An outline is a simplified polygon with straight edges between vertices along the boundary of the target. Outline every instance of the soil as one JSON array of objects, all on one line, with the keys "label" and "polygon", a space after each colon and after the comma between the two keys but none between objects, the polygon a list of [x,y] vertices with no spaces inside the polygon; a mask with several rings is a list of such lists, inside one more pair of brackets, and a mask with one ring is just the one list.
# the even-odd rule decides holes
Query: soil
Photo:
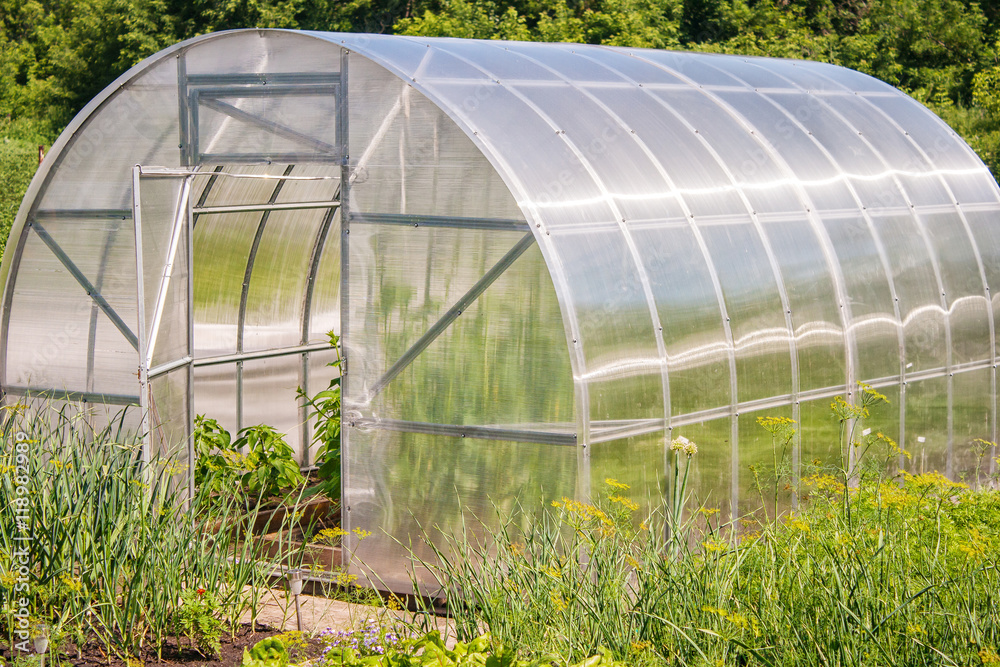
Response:
[{"label": "soil", "polygon": [[[189,645],[186,638],[178,644],[177,638],[169,638],[165,641],[159,658],[155,647],[147,645],[137,661],[126,662],[113,654],[109,657],[101,643],[95,640],[89,642],[79,650],[73,645],[61,647],[58,657],[51,653],[46,656],[46,665],[58,665],[78,667],[136,667],[140,664],[150,667],[165,667],[179,665],[187,667],[241,667],[244,648],[251,647],[264,638],[280,634],[280,630],[267,626],[258,625],[252,629],[249,624],[242,624],[236,631],[233,637],[226,631],[220,639],[221,653],[213,658],[207,658]],[[0,652],[7,664],[11,664],[7,649]]]}]

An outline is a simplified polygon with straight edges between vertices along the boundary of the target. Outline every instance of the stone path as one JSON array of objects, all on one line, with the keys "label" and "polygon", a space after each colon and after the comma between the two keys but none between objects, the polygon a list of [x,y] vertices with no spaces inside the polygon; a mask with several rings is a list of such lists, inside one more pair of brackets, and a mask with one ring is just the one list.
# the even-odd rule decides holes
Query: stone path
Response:
[{"label": "stone path", "polygon": [[[413,622],[413,614],[403,611],[351,603],[310,595],[299,595],[299,604],[302,630],[311,634],[329,628],[335,631],[350,630],[362,627],[372,620],[384,625]],[[262,602],[264,606],[258,615],[258,622],[288,631],[297,629],[297,624],[294,598],[282,589],[268,589]],[[430,621],[450,643],[454,643],[454,627],[443,617],[431,617]],[[250,617],[248,612],[240,621],[249,623]]]}]

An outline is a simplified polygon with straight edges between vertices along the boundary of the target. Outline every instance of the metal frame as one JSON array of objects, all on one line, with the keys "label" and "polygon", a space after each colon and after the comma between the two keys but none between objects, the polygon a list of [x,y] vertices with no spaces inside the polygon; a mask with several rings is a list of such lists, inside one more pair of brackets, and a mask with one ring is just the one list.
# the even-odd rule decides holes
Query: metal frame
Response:
[{"label": "metal frame", "polygon": [[[175,371],[182,370],[185,374],[185,422],[187,426],[186,453],[189,464],[186,475],[186,488],[189,499],[194,492],[193,477],[194,446],[193,439],[193,274],[193,218],[191,204],[191,185],[195,174],[153,168],[147,171],[140,164],[133,167],[133,216],[135,231],[135,248],[139,334],[138,339],[139,361],[138,376],[143,444],[142,460],[145,465],[149,463],[159,418],[152,391],[152,382]],[[171,223],[170,238],[151,319],[147,330],[146,296],[141,182],[144,177],[182,179]],[[179,253],[183,253],[186,270],[184,289],[187,302],[186,354],[177,359],[152,367],[163,312]]]},{"label": "metal frame", "polygon": [[[338,165],[343,159],[341,147],[310,136],[273,120],[257,116],[223,100],[233,98],[314,96],[338,96],[341,79],[340,73],[260,73],[203,75],[187,75],[184,54],[178,55],[178,85],[181,164],[187,166],[216,162],[233,163],[291,163],[328,161]],[[200,148],[199,115],[202,107],[251,125],[302,146],[308,152],[274,153],[203,153]]]}]

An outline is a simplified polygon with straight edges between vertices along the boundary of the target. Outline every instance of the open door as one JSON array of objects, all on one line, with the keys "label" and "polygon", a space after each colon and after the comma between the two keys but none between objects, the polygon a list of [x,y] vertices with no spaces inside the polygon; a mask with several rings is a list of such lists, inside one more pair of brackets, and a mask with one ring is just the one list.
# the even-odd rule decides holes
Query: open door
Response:
[{"label": "open door", "polygon": [[133,197],[137,277],[139,366],[138,377],[144,439],[143,460],[148,463],[151,456],[169,457],[186,468],[188,490],[193,489],[193,397],[192,248],[191,184],[194,174],[188,170],[174,170],[136,165],[133,170]]}]

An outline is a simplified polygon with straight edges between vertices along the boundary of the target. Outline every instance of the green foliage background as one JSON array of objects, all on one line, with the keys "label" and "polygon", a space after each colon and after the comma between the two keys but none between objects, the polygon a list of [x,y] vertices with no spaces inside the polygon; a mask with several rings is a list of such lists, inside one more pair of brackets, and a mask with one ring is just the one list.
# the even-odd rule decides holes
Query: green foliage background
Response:
[{"label": "green foliage background", "polygon": [[1000,172],[1000,0],[633,0],[0,0],[0,172],[4,178],[0,199],[0,253],[22,194],[37,163],[37,145],[49,144],[82,106],[116,77],[143,58],[175,42],[212,31],[244,27],[270,27],[476,38],[576,42],[789,57],[825,61],[863,71],[906,91],[932,108],[967,140],[996,175]]}]

